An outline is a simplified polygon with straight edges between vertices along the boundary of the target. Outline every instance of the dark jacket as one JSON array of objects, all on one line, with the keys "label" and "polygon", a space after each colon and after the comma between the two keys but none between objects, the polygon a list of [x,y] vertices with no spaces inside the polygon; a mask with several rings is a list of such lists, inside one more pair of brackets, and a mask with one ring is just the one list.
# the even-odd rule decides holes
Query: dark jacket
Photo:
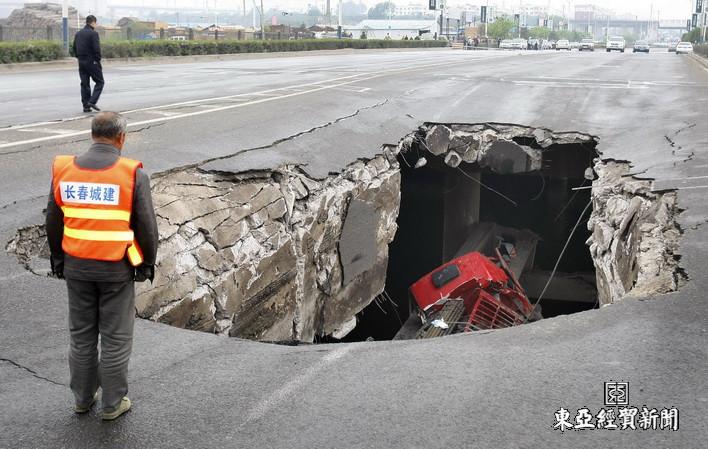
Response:
[{"label": "dark jacket", "polygon": [[[55,201],[53,193],[54,179],[51,186],[46,215],[46,227],[52,262],[53,271],[63,270],[64,277],[78,280],[102,282],[122,282],[134,279],[135,270],[126,259],[116,262],[77,258],[64,253],[62,249],[63,227],[63,213]],[[143,251],[144,265],[151,268],[155,265],[159,237],[154,209],[152,202],[149,177],[141,170],[137,170],[131,218],[131,228],[139,245]],[[119,150],[111,145],[94,143],[87,152],[77,157],[76,162],[81,168],[102,169],[114,165],[120,155]]]},{"label": "dark jacket", "polygon": [[76,33],[73,44],[73,50],[76,57],[81,60],[96,61],[101,61],[101,55],[99,35],[95,30],[88,25],[85,26],[85,27]]}]

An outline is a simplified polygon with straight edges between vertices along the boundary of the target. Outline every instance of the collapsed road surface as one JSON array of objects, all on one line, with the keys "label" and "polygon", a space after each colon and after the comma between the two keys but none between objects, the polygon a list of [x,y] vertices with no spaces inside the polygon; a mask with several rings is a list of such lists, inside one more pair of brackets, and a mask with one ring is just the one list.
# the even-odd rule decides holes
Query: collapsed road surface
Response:
[{"label": "collapsed road surface", "polygon": [[[127,154],[145,161],[156,180],[207,164],[214,173],[257,174],[289,166],[296,175],[320,182],[357,169],[357,160],[372,161],[426,124],[510,124],[594,137],[603,167],[622,166],[613,176],[633,185],[645,196],[668,195],[678,204],[665,208],[680,235],[677,248],[671,247],[671,280],[676,272],[683,282],[670,288],[644,291],[597,310],[553,318],[510,329],[433,340],[288,347],[266,345],[138,321],[130,391],[137,408],[118,426],[97,426],[93,420],[79,420],[67,413],[69,398],[65,365],[65,294],[61,282],[30,274],[10,252],[0,255],[2,362],[4,408],[2,447],[108,446],[420,447],[538,447],[659,445],[677,447],[700,446],[706,435],[706,304],[702,294],[708,283],[702,267],[707,262],[705,180],[707,130],[697,113],[708,100],[708,73],[690,60],[655,53],[640,59],[632,55],[576,54],[483,54],[448,51],[377,53],[241,60],[216,63],[126,67],[114,70],[117,89],[141,75],[158,86],[180,77],[193,80],[183,97],[150,104],[120,92],[104,97],[126,111],[131,124]],[[51,106],[58,114],[37,119],[22,110],[2,118],[7,128],[0,131],[2,240],[10,243],[18,230],[41,223],[52,155],[85,149],[87,120],[47,121],[66,117],[64,106]],[[596,414],[603,405],[603,382],[629,381],[629,405],[680,409],[680,429],[561,432],[553,429],[555,411],[587,407]],[[651,235],[655,222],[631,223],[645,209],[628,199],[633,212],[625,224],[603,216],[611,200],[593,206],[599,238],[633,228]],[[21,91],[47,78],[48,72],[3,76],[3,89]],[[638,193],[625,188],[607,192],[607,199]],[[203,95],[193,89],[194,79],[202,79]],[[58,71],[51,76],[64,80],[74,74]],[[277,216],[282,209],[275,205],[268,213]]]}]

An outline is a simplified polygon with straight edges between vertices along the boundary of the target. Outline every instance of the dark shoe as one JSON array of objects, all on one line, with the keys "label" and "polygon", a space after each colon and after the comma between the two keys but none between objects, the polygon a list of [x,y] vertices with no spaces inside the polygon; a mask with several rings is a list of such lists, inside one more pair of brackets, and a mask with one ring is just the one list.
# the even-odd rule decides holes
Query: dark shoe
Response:
[{"label": "dark shoe", "polygon": [[89,113],[93,111],[89,108],[83,108],[83,112],[85,113]]},{"label": "dark shoe", "polygon": [[88,107],[91,109],[95,110],[96,111],[100,111],[100,107],[99,109],[95,104],[91,103],[88,103]]},{"label": "dark shoe", "polygon": [[74,412],[78,414],[84,414],[90,411],[90,410],[96,402],[98,393],[96,392],[93,397],[91,401],[88,405],[81,405],[75,404],[74,407]]},{"label": "dark shoe", "polygon": [[114,411],[110,412],[104,412],[102,418],[105,421],[110,421],[114,420],[122,415],[131,409],[131,400],[127,397],[123,397],[122,399]]}]

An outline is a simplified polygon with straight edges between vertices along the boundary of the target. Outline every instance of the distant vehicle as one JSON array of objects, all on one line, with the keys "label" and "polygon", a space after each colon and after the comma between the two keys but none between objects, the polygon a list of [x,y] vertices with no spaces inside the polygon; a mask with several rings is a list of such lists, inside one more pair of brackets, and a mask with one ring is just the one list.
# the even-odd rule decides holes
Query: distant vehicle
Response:
[{"label": "distant vehicle", "polygon": [[583,39],[580,44],[579,49],[579,51],[586,51],[584,50],[594,51],[595,45],[593,39]]},{"label": "distant vehicle", "polygon": [[571,41],[570,44],[571,49],[579,49],[580,47],[580,43],[575,41]]},{"label": "distant vehicle", "polygon": [[519,39],[513,39],[512,42],[512,47],[510,48],[517,49],[527,49],[528,43],[525,39],[517,38]]},{"label": "distant vehicle", "polygon": [[557,51],[562,50],[566,50],[570,51],[571,49],[570,43],[569,41],[565,39],[561,39],[556,42],[556,47],[555,47]]},{"label": "distant vehicle", "polygon": [[499,45],[499,48],[504,49],[512,49],[513,47],[513,41],[508,39],[504,40],[503,39]]},{"label": "distant vehicle", "polygon": [[641,41],[636,41],[633,46],[633,53],[640,52],[650,53],[650,46],[648,42],[643,40],[639,40]]},{"label": "distant vehicle", "polygon": [[678,42],[670,42],[668,45],[668,52],[676,52],[677,46],[680,43]]},{"label": "distant vehicle", "polygon": [[607,40],[606,49],[607,52],[611,52],[613,50],[617,50],[621,52],[625,52],[625,41],[623,37],[619,36],[612,36]]},{"label": "distant vehicle", "polygon": [[676,49],[676,54],[688,54],[693,52],[694,51],[693,46],[690,42],[681,42],[677,44]]}]

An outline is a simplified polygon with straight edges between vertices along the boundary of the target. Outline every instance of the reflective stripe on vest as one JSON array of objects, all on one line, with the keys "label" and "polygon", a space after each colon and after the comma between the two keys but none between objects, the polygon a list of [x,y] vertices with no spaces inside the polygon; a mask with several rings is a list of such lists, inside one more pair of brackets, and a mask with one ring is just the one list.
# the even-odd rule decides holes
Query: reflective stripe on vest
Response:
[{"label": "reflective stripe on vest", "polygon": [[80,258],[110,261],[119,261],[126,257],[133,266],[139,266],[143,260],[142,252],[134,237],[130,222],[137,169],[142,166],[141,162],[120,157],[113,166],[98,170],[82,168],[75,164],[75,156],[57,156],[53,166],[53,190],[55,201],[61,208],[64,215],[64,234],[61,246],[67,254]]}]

